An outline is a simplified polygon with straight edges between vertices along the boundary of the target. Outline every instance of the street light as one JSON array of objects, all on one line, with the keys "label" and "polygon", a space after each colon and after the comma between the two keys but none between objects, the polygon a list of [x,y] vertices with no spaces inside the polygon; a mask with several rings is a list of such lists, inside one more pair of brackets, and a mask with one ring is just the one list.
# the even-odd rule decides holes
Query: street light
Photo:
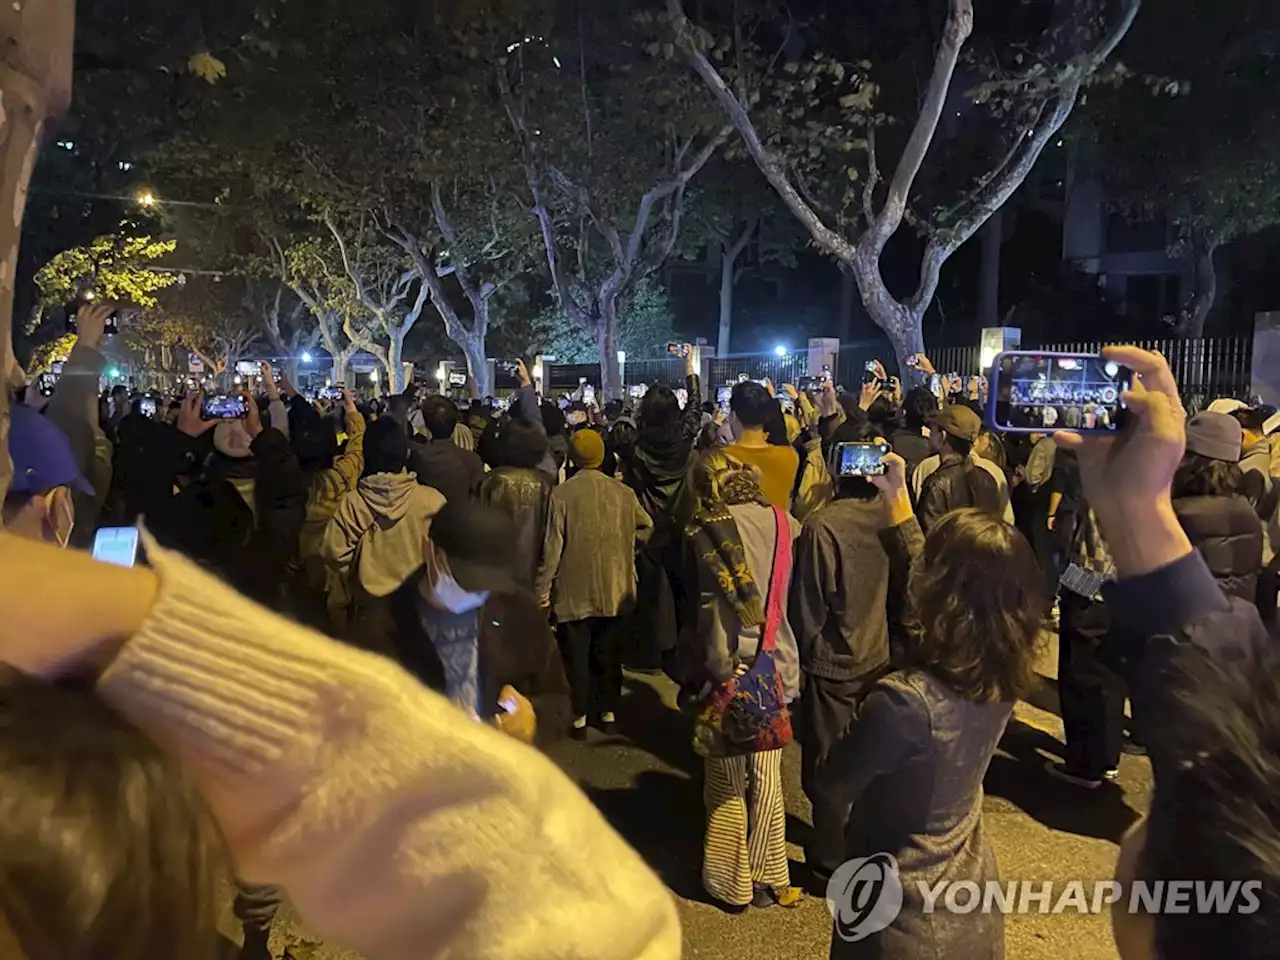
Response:
[{"label": "street light", "polygon": [[113,367],[108,370],[108,375],[109,379],[115,379],[119,377],[119,370]]},{"label": "street light", "polygon": [[139,205],[145,208],[151,208],[159,202],[153,191],[145,190],[137,196],[137,201]]},{"label": "street light", "polygon": [[779,358],[787,356],[788,352],[788,348],[784,345],[780,344],[775,346],[774,353]]},{"label": "street light", "polygon": [[379,374],[376,369],[370,372],[371,382],[376,385],[379,381]]},{"label": "street light", "polygon": [[312,359],[312,355],[308,352],[304,351],[301,357],[302,363],[310,363]]}]

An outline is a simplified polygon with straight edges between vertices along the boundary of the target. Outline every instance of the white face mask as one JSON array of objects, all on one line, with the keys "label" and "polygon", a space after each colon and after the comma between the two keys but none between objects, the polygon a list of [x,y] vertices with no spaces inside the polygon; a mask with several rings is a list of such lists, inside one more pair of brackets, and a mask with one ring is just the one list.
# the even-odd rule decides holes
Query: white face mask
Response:
[{"label": "white face mask", "polygon": [[455,614],[461,614],[478,609],[486,602],[490,595],[489,591],[469,592],[463,589],[450,573],[441,573],[435,583],[431,593],[431,602],[436,606]]}]

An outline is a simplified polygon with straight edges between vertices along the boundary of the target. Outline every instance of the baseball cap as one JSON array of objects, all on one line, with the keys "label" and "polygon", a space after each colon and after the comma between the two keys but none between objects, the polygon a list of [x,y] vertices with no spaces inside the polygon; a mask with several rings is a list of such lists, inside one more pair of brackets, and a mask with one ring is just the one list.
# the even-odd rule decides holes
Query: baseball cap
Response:
[{"label": "baseball cap", "polygon": [[45,493],[59,487],[66,486],[91,496],[96,492],[80,472],[69,440],[60,428],[34,409],[23,405],[15,405],[10,412],[9,453],[13,462],[14,474],[10,489],[12,493],[31,495]]},{"label": "baseball cap", "polygon": [[465,591],[513,592],[517,586],[515,575],[516,553],[512,548],[517,539],[515,524],[508,515],[494,508],[462,501],[447,502],[431,520],[429,532],[430,541],[447,556],[452,576]]},{"label": "baseball cap", "polygon": [[1188,421],[1186,450],[1191,453],[1226,462],[1238,463],[1242,455],[1243,433],[1240,423],[1233,417],[1223,413],[1204,411],[1195,415]]},{"label": "baseball cap", "polygon": [[974,441],[981,431],[982,425],[981,418],[967,406],[953,404],[945,407],[934,416],[931,422],[933,426],[956,438],[970,442]]},{"label": "baseball cap", "polygon": [[1209,412],[1225,414],[1230,414],[1236,411],[1248,408],[1248,404],[1236,398],[1218,398],[1209,403],[1206,409]]}]

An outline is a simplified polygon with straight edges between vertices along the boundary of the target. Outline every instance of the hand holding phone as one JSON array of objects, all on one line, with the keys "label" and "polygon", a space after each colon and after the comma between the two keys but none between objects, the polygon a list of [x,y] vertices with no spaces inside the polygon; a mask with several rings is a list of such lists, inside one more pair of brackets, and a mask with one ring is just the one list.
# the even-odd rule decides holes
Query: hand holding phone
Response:
[{"label": "hand holding phone", "polygon": [[1118,362],[1095,354],[1075,354],[1012,351],[998,355],[994,361],[989,422],[998,430],[1017,433],[1062,432],[1086,434],[1114,434],[1120,429],[1126,415],[1122,395],[1133,387],[1133,371]]},{"label": "hand holding phone", "polygon": [[887,443],[840,443],[835,446],[832,455],[836,477],[866,477],[879,476],[885,473],[884,459],[892,451]]},{"label": "hand holding phone", "polygon": [[201,412],[202,419],[208,421],[230,420],[243,419],[249,415],[248,400],[244,395],[231,395],[221,394],[206,396],[203,401]]}]

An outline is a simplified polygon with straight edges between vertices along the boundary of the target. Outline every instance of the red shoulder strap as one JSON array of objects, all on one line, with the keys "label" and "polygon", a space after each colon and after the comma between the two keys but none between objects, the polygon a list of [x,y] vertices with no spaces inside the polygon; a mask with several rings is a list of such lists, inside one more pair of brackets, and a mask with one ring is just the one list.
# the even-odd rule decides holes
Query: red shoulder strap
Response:
[{"label": "red shoulder strap", "polygon": [[772,652],[776,647],[776,634],[782,622],[785,608],[787,583],[790,575],[791,557],[791,543],[789,519],[784,511],[774,505],[776,532],[776,539],[769,590],[766,603],[766,616],[761,644],[761,651]]}]

